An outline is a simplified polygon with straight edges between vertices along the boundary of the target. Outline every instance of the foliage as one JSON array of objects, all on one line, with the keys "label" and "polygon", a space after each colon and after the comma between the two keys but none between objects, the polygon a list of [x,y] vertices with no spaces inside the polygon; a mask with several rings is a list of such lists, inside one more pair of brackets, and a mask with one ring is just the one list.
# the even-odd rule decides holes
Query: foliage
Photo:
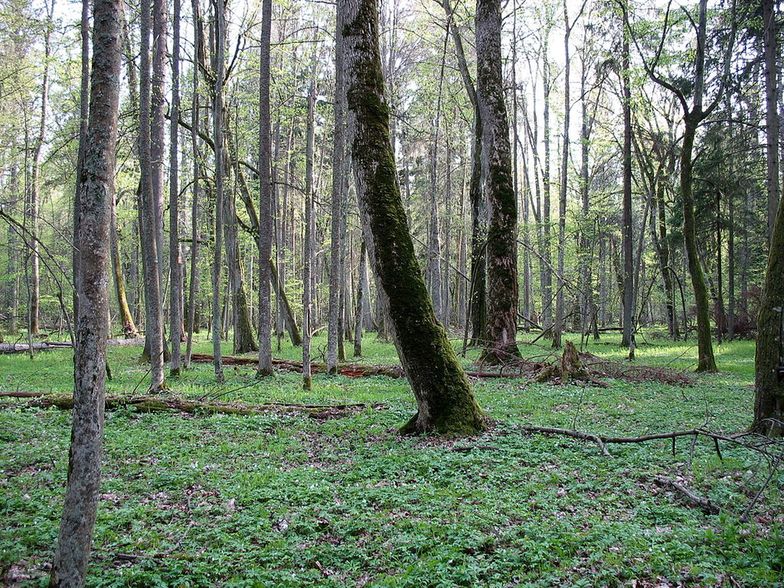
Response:
[{"label": "foliage", "polygon": [[[784,580],[783,475],[780,471],[745,524],[738,517],[766,477],[765,465],[747,452],[725,445],[721,462],[710,445],[700,440],[691,461],[686,441],[672,456],[669,442],[611,447],[612,458],[603,457],[594,445],[567,439],[521,434],[519,425],[533,424],[632,434],[700,426],[708,417],[711,430],[735,431],[747,426],[751,412],[753,363],[750,342],[731,342],[716,348],[725,373],[701,376],[693,388],[614,382],[606,389],[543,385],[511,380],[481,380],[474,385],[481,405],[496,422],[494,429],[480,437],[456,441],[398,437],[396,429],[415,408],[403,380],[315,376],[312,392],[301,391],[299,375],[282,373],[260,383],[246,367],[227,372],[227,384],[216,389],[209,365],[197,365],[171,384],[178,395],[253,402],[382,403],[385,408],[330,420],[275,414],[248,417],[151,414],[120,410],[107,413],[104,477],[90,578],[90,586],[287,586],[332,585],[422,586],[593,585],[719,585],[726,582],[771,587]],[[69,415],[61,411],[5,406],[0,411],[0,567],[26,585],[42,585],[55,537],[67,459]],[[21,355],[0,356],[3,389],[69,391],[70,352],[39,353],[32,361]],[[689,368],[696,358],[692,344],[668,344],[648,333],[637,349],[638,358],[653,365]],[[109,358],[114,376],[108,392],[129,394],[146,373],[137,348],[113,347]],[[675,478],[722,506],[722,515],[708,517],[654,484],[656,474]],[[390,363],[396,357],[392,346],[367,339],[364,346],[367,363]],[[588,349],[608,359],[625,354],[613,337]],[[551,353],[549,348],[520,344],[530,357]],[[298,351],[286,346],[282,355],[295,358]],[[314,349],[325,346],[324,338],[316,338]]]}]

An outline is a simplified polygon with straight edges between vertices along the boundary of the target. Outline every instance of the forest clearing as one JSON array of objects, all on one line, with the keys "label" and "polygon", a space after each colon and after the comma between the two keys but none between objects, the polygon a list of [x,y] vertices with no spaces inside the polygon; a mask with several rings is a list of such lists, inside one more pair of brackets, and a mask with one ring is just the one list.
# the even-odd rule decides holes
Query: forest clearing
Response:
[{"label": "forest clearing", "polygon": [[[710,438],[679,438],[674,448],[669,438],[641,444],[608,445],[609,458],[593,442],[526,432],[528,425],[566,428],[601,434],[634,436],[700,428],[727,435],[748,428],[753,400],[752,342],[722,343],[716,353],[725,369],[721,374],[692,376],[693,386],[607,380],[608,386],[539,384],[528,379],[480,379],[472,382],[480,404],[494,422],[485,434],[468,438],[401,437],[397,430],[416,408],[405,380],[379,376],[354,378],[316,374],[311,391],[303,391],[299,374],[278,371],[272,380],[257,381],[252,367],[228,368],[225,386],[215,387],[210,364],[195,364],[164,397],[253,406],[274,403],[324,406],[310,415],[282,405],[265,413],[242,416],[171,411],[150,413],[131,407],[107,410],[106,447],[90,586],[366,586],[630,585],[645,586],[775,586],[784,579],[784,471],[779,465],[770,481],[766,458],[735,443],[720,441],[720,458]],[[28,400],[0,398],[2,528],[0,546],[5,581],[10,585],[35,585],[46,576],[58,523],[70,427],[68,411],[26,406]],[[1,390],[38,390],[55,395],[69,393],[69,350],[41,352],[32,361],[22,354],[0,356]],[[139,362],[140,347],[110,347],[109,397],[144,392],[145,365]],[[652,338],[638,349],[638,363],[678,370],[694,368],[695,345]],[[363,365],[392,364],[397,360],[393,346],[369,339]],[[617,334],[588,349],[609,360],[623,360]],[[715,506],[718,511],[707,511],[661,480],[675,482]],[[551,355],[547,347],[520,345],[527,357]],[[328,412],[326,406],[364,404],[362,409]],[[299,350],[285,345],[280,356],[295,359]],[[325,348],[326,339],[319,337],[314,348]]]}]

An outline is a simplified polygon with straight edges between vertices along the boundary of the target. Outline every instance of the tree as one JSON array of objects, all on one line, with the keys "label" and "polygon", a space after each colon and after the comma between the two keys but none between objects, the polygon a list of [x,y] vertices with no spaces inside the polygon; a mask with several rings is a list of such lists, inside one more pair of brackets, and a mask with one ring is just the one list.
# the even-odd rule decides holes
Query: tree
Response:
[{"label": "tree", "polygon": [[775,3],[769,0],[763,0],[763,18],[765,30],[767,151],[767,167],[768,215],[774,205],[777,211],[770,235],[770,248],[762,298],[757,323],[758,327],[755,363],[755,401],[753,430],[778,436],[784,435],[784,365],[783,349],[784,325],[784,208],[781,204],[778,171],[777,125],[776,98],[777,92],[776,61]]},{"label": "tree", "polygon": [[[629,359],[634,359],[633,333],[634,327],[633,322],[634,310],[633,306],[634,296],[632,193],[632,140],[630,52],[629,35],[626,27],[622,25],[622,36],[621,77],[622,81],[624,130],[623,135],[623,176],[622,221],[623,276],[623,301],[622,340],[621,345],[629,348]],[[625,0],[622,6],[624,24],[628,19],[628,7]]]},{"label": "tree", "polygon": [[[696,240],[695,204],[693,190],[694,163],[693,156],[695,139],[699,125],[709,117],[719,103],[725,88],[735,34],[735,15],[731,14],[732,22],[725,49],[723,78],[720,82],[719,90],[711,103],[706,107],[703,103],[706,81],[705,61],[707,36],[707,0],[700,0],[698,18],[696,23],[697,43],[694,59],[694,75],[690,105],[684,92],[675,82],[666,79],[657,73],[656,69],[660,59],[669,24],[669,5],[665,11],[663,31],[657,51],[652,62],[643,59],[644,68],[651,79],[674,95],[682,108],[684,128],[679,160],[680,166],[679,180],[682,205],[684,242],[694,294],[697,317],[698,355],[697,371],[715,372],[717,369],[712,346],[708,292]],[[628,15],[624,14],[628,28]]]},{"label": "tree", "polygon": [[139,145],[141,214],[142,218],[140,229],[142,252],[142,262],[144,274],[146,350],[151,363],[151,374],[150,391],[157,392],[165,387],[164,366],[163,320],[161,310],[161,277],[157,230],[158,207],[154,188],[153,167],[151,151],[151,102],[150,63],[150,0],[143,0],[140,4],[140,28],[141,32],[140,63]]},{"label": "tree", "polygon": [[172,90],[170,131],[170,176],[169,189],[170,193],[169,204],[170,208],[169,227],[170,235],[169,250],[170,272],[170,332],[172,345],[171,349],[172,353],[170,372],[173,377],[180,374],[181,356],[180,347],[182,330],[183,298],[181,251],[178,232],[179,212],[178,124],[180,113],[180,98],[179,94],[180,72],[179,66],[180,52],[180,0],[173,0],[173,39],[172,62]]},{"label": "tree", "polygon": [[338,344],[342,336],[339,329],[340,301],[340,293],[343,286],[342,249],[346,246],[341,241],[342,234],[341,225],[345,203],[346,181],[343,173],[345,153],[345,93],[344,80],[342,24],[340,12],[336,10],[335,55],[334,124],[333,149],[331,241],[330,250],[330,272],[327,335],[327,353],[326,360],[328,374],[337,374]]},{"label": "tree", "polygon": [[93,60],[88,130],[81,175],[79,179],[81,212],[79,242],[90,246],[80,248],[78,271],[76,278],[80,307],[77,330],[73,419],[67,486],[57,545],[52,567],[50,585],[61,587],[78,587],[84,584],[98,502],[104,415],[108,297],[109,227],[114,183],[115,153],[120,86],[122,1],[118,0],[94,0]]},{"label": "tree", "polygon": [[260,189],[259,202],[259,231],[258,238],[260,259],[259,266],[259,354],[258,375],[263,376],[272,375],[270,278],[271,274],[272,216],[271,175],[271,129],[270,106],[270,41],[272,8],[270,0],[262,0],[261,40],[259,70],[259,160],[258,165]]},{"label": "tree", "polygon": [[222,259],[223,225],[224,219],[224,180],[225,168],[223,126],[223,98],[226,24],[225,19],[225,4],[220,1],[213,3],[215,11],[215,66],[213,104],[213,139],[215,159],[215,203],[214,244],[212,274],[212,330],[213,364],[216,380],[220,384],[224,382],[221,349],[222,319],[222,307],[220,302]]},{"label": "tree", "polygon": [[486,254],[487,258],[487,324],[482,360],[489,363],[504,363],[520,354],[516,341],[518,292],[516,238],[517,234],[517,209],[512,173],[510,142],[501,68],[501,0],[478,0],[476,20],[477,72],[477,97],[482,123],[482,166],[489,216]]},{"label": "tree", "polygon": [[418,411],[403,428],[403,432],[474,433],[485,428],[485,418],[474,398],[471,388],[442,327],[437,321],[416,258],[401,197],[389,128],[389,110],[385,97],[378,38],[378,9],[376,0],[338,0],[338,6],[344,20],[345,56],[349,138],[356,186],[366,244],[377,276],[377,282],[386,294],[398,352],[417,401]]}]

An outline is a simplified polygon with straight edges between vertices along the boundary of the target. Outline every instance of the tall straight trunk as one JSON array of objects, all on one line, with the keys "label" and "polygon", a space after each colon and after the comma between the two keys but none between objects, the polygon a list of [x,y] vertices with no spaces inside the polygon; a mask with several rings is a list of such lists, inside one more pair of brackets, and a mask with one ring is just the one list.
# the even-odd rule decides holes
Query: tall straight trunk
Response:
[{"label": "tall straight trunk", "polygon": [[334,124],[333,147],[333,168],[332,181],[330,265],[326,361],[328,374],[337,374],[338,351],[339,343],[342,339],[339,316],[341,311],[340,296],[343,285],[341,259],[343,255],[342,251],[345,244],[341,242],[342,233],[341,228],[345,205],[345,196],[347,184],[344,173],[345,143],[345,123],[346,113],[343,56],[343,25],[340,11],[336,11],[335,54]]},{"label": "tall straight trunk", "polygon": [[[7,311],[8,325],[8,333],[15,336],[18,331],[19,291],[19,281],[17,273],[18,261],[18,244],[16,227],[7,222],[7,252],[6,261],[7,291],[4,311]],[[7,209],[10,215],[14,213],[19,196],[18,175],[18,168],[16,164],[12,164],[9,174],[8,192],[10,197]],[[80,176],[77,175],[77,187]],[[74,250],[78,253],[78,249],[74,246]]]},{"label": "tall straight trunk", "polygon": [[[590,186],[589,163],[589,145],[591,133],[591,120],[587,82],[586,60],[583,59],[580,83],[582,115],[581,120],[581,134],[580,138],[581,152],[580,185],[582,223],[579,236],[580,295],[581,299],[580,315],[581,319],[581,333],[585,334],[591,321],[594,307],[592,277],[592,257],[588,256],[589,244],[588,229],[590,217]],[[598,328],[595,332],[598,334]]]},{"label": "tall straight trunk", "polygon": [[715,194],[716,216],[716,224],[715,228],[716,232],[717,270],[716,299],[716,309],[715,309],[717,333],[717,339],[719,342],[723,341],[727,322],[724,302],[723,287],[723,270],[722,231],[721,208],[721,193],[718,189]]},{"label": "tall straight trunk", "polygon": [[445,154],[446,158],[445,177],[445,186],[444,195],[445,199],[444,240],[443,285],[442,308],[442,314],[439,318],[449,334],[451,314],[450,269],[451,258],[452,220],[452,155],[451,144],[449,134],[449,129],[446,130],[446,145]]},{"label": "tall straight trunk", "polygon": [[172,82],[170,132],[170,139],[169,230],[170,234],[169,251],[170,293],[170,314],[171,358],[170,375],[179,376],[181,365],[181,354],[180,347],[182,332],[182,302],[183,294],[181,249],[179,241],[179,192],[178,131],[180,112],[180,73],[179,69],[180,49],[180,0],[173,0]]},{"label": "tall straight trunk", "polygon": [[784,266],[784,207],[780,202],[778,167],[777,130],[776,93],[775,3],[770,0],[763,0],[763,18],[765,27],[766,55],[767,184],[769,212],[775,203],[776,213],[770,236],[770,246],[767,269],[757,323],[758,327],[755,363],[755,401],[753,430],[777,436],[784,436],[784,374],[782,370],[784,363],[782,338],[784,334]]},{"label": "tall straight trunk", "polygon": [[544,154],[544,166],[542,171],[543,199],[541,214],[543,240],[542,263],[542,325],[546,334],[553,326],[552,264],[551,253],[552,249],[551,234],[551,176],[550,119],[550,100],[551,88],[548,35],[545,35],[542,49],[543,69],[543,130]]},{"label": "tall straight trunk", "polygon": [[49,96],[49,64],[51,52],[51,36],[53,25],[54,0],[47,7],[47,16],[46,31],[44,37],[44,59],[40,98],[40,118],[38,132],[33,146],[33,150],[28,213],[29,217],[27,229],[30,236],[30,266],[29,270],[30,290],[28,311],[29,315],[28,323],[31,334],[35,335],[39,333],[40,298],[40,270],[38,222],[40,203],[40,174],[42,150],[46,134],[46,126]]},{"label": "tall straight trunk", "polygon": [[[159,271],[158,278],[160,283],[161,301],[160,311],[161,319],[161,332],[166,331],[163,319],[165,283],[164,277],[164,251],[163,228],[164,222],[163,213],[165,205],[165,192],[164,161],[166,157],[165,150],[166,108],[165,87],[168,52],[167,43],[168,15],[167,0],[153,0],[153,50],[151,100],[151,172],[156,233],[155,232]],[[164,340],[164,359],[168,359],[167,347]]]},{"label": "tall straight trunk", "polygon": [[192,76],[191,150],[192,149],[193,170],[191,218],[190,279],[188,297],[188,311],[185,362],[184,363],[186,368],[190,367],[193,341],[193,334],[196,329],[196,298],[198,290],[198,258],[200,234],[198,221],[199,217],[199,201],[201,181],[201,175],[199,141],[199,123],[200,117],[199,113],[200,107],[198,85],[198,68],[194,67]]},{"label": "tall straight trunk", "polygon": [[224,192],[224,172],[223,105],[224,64],[225,56],[225,5],[221,2],[215,2],[215,53],[214,66],[215,78],[213,104],[213,139],[215,158],[215,187],[214,246],[212,268],[212,330],[213,364],[216,380],[220,385],[224,380],[221,346],[222,324],[222,307],[220,297],[220,292],[223,286],[222,277],[222,255],[224,214],[223,210]]},{"label": "tall straight trunk", "polygon": [[484,428],[485,419],[473,396],[470,386],[444,331],[436,319],[417,261],[401,198],[389,127],[389,110],[385,99],[378,39],[378,9],[376,0],[339,0],[338,7],[344,17],[346,81],[351,152],[364,235],[380,286],[388,298],[388,313],[394,328],[397,348],[418,404],[418,412],[403,429],[407,432],[473,433]]},{"label": "tall straight trunk", "polygon": [[431,139],[429,143],[429,223],[427,251],[426,281],[433,303],[436,317],[443,318],[443,302],[441,262],[441,250],[438,205],[438,156],[444,74],[447,48],[451,18],[447,18],[440,69],[435,112],[432,121]]},{"label": "tall straight trunk", "polygon": [[784,206],[779,205],[770,244],[770,250],[757,323],[757,339],[755,361],[755,396],[753,429],[758,432],[781,437],[784,433],[784,360],[782,356],[784,330],[784,264]]},{"label": "tall straight trunk", "polygon": [[728,213],[728,249],[727,253],[728,263],[728,300],[727,323],[727,334],[729,339],[733,339],[735,334],[735,299],[736,295],[735,288],[735,236],[734,195],[734,191],[729,192],[729,200],[727,205]]},{"label": "tall straight trunk", "polygon": [[[623,119],[624,123],[623,155],[622,237],[623,259],[623,316],[622,323],[623,331],[621,345],[630,348],[630,359],[634,353],[633,345],[634,287],[632,207],[632,150],[631,101],[630,58],[629,33],[624,26],[622,50]],[[626,7],[624,3],[624,25],[626,21]]]},{"label": "tall straight trunk", "polygon": [[142,0],[140,4],[140,26],[141,32],[140,55],[140,86],[139,99],[140,121],[139,141],[141,214],[140,231],[144,276],[145,322],[146,339],[145,348],[151,364],[150,392],[156,392],[164,388],[164,351],[161,306],[161,284],[157,233],[156,206],[154,199],[151,154],[151,126],[150,122],[151,106],[150,61],[150,27],[151,9],[149,0]]},{"label": "tall straight trunk", "polygon": [[566,242],[565,230],[568,181],[569,141],[570,119],[570,48],[569,43],[571,30],[573,25],[569,23],[568,8],[565,0],[563,5],[564,27],[565,25],[564,44],[565,65],[564,72],[564,113],[559,201],[557,269],[558,267],[556,304],[556,315],[552,346],[556,348],[561,348],[561,338],[564,327],[565,302],[564,287],[564,261]]},{"label": "tall straight trunk", "polygon": [[260,185],[259,206],[259,234],[258,238],[259,248],[259,354],[258,375],[263,376],[272,375],[271,323],[271,301],[270,290],[272,230],[271,163],[270,73],[270,45],[272,6],[272,0],[262,0],[262,7],[259,74],[259,181]]},{"label": "tall straight trunk", "polygon": [[369,294],[367,287],[368,283],[367,278],[367,263],[366,246],[364,240],[361,241],[359,265],[358,273],[355,318],[354,348],[353,357],[362,357],[363,314],[363,310],[366,305],[366,298]]},{"label": "tall straight trunk", "polygon": [[506,363],[509,359],[521,356],[516,341],[518,294],[517,263],[517,209],[512,175],[511,152],[508,121],[504,96],[501,66],[501,11],[500,0],[478,0],[476,22],[477,70],[477,100],[483,125],[482,148],[482,169],[489,212],[487,244],[487,283],[488,287],[486,339],[482,355],[483,361],[490,363]]},{"label": "tall straight trunk", "polygon": [[108,297],[109,225],[114,186],[115,149],[120,88],[122,3],[118,0],[94,0],[93,62],[89,121],[80,193],[81,215],[79,242],[92,244],[80,249],[79,273],[76,277],[80,306],[74,371],[75,381],[73,419],[68,474],[63,512],[50,578],[50,586],[76,587],[84,585],[96,517],[100,479],[105,394]]},{"label": "tall straight trunk", "polygon": [[776,0],[762,0],[762,8],[764,35],[765,78],[766,118],[766,173],[768,238],[771,239],[777,212],[781,198],[780,153],[778,148],[779,134],[779,114],[777,110],[778,84],[778,75],[777,62],[778,52],[777,45]]},{"label": "tall straight trunk", "polygon": [[[79,245],[78,241],[80,217],[80,184],[86,146],[86,140],[88,128],[89,106],[90,66],[89,60],[90,52],[90,0],[82,0],[80,27],[81,53],[80,98],[80,112],[79,143],[77,159],[73,214],[73,244],[72,253],[73,275],[78,275],[79,251]],[[76,287],[73,294],[74,324],[78,323],[78,297]],[[9,250],[9,264],[12,257],[12,250]],[[16,274],[9,272],[10,277]],[[131,91],[135,91],[135,85]]]},{"label": "tall straight trunk", "polygon": [[[468,309],[471,321],[471,343],[476,346],[482,342],[485,332],[487,314],[486,303],[487,288],[486,283],[486,272],[485,245],[487,226],[487,209],[482,187],[481,168],[482,124],[476,96],[476,90],[470,74],[460,32],[457,26],[453,24],[450,28],[459,68],[466,92],[473,108],[473,139],[471,149],[471,172],[469,186],[469,199],[471,203],[471,261]],[[442,4],[449,22],[453,21],[452,10],[449,0],[442,0]]]},{"label": "tall straight trunk", "polygon": [[[313,175],[315,108],[316,95],[315,80],[311,80],[308,95],[308,106],[306,126],[305,201],[303,251],[303,349],[303,389],[310,390],[312,385],[311,362],[311,330],[312,292],[311,285],[313,254],[313,237],[312,233],[313,211]],[[340,14],[337,19],[340,23]]]}]

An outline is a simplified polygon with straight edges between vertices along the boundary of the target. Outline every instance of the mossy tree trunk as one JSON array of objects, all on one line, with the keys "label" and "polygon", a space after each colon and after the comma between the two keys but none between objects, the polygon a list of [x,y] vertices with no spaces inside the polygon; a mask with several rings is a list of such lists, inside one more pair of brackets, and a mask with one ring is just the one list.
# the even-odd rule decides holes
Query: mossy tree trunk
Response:
[{"label": "mossy tree trunk", "polygon": [[487,261],[487,322],[482,360],[491,363],[503,363],[520,355],[516,340],[518,295],[517,248],[517,206],[512,174],[511,150],[501,68],[501,11],[500,0],[479,0],[477,4],[476,27],[477,71],[477,97],[482,123],[482,160],[485,194],[488,204],[489,218],[486,253]]},{"label": "mossy tree trunk", "polygon": [[767,270],[758,319],[758,326],[755,365],[755,403],[753,428],[759,432],[780,436],[784,435],[784,382],[780,378],[778,372],[784,362],[782,337],[784,305],[784,207],[780,202],[779,192],[777,136],[776,129],[777,118],[775,97],[776,93],[775,51],[775,2],[763,1],[766,48],[766,98],[768,129],[767,160],[767,185],[769,206],[777,209],[770,236],[770,247]]},{"label": "mossy tree trunk", "polygon": [[109,230],[114,184],[115,153],[120,86],[120,48],[122,3],[118,0],[94,0],[93,60],[89,122],[82,172],[79,181],[81,187],[80,204],[81,213],[79,243],[86,245],[80,248],[79,273],[76,277],[80,306],[74,371],[75,381],[73,420],[66,493],[57,546],[51,571],[50,586],[76,587],[84,585],[98,503],[104,415],[104,398],[105,394],[108,297]]},{"label": "mossy tree trunk", "polygon": [[470,385],[443,328],[436,319],[416,257],[401,197],[389,128],[389,111],[385,98],[378,39],[378,0],[339,0],[337,7],[343,13],[348,115],[351,152],[365,239],[378,281],[388,300],[388,313],[394,329],[398,352],[417,401],[418,412],[403,429],[404,432],[435,432],[445,434],[472,434],[484,428],[485,418],[474,398]]}]

